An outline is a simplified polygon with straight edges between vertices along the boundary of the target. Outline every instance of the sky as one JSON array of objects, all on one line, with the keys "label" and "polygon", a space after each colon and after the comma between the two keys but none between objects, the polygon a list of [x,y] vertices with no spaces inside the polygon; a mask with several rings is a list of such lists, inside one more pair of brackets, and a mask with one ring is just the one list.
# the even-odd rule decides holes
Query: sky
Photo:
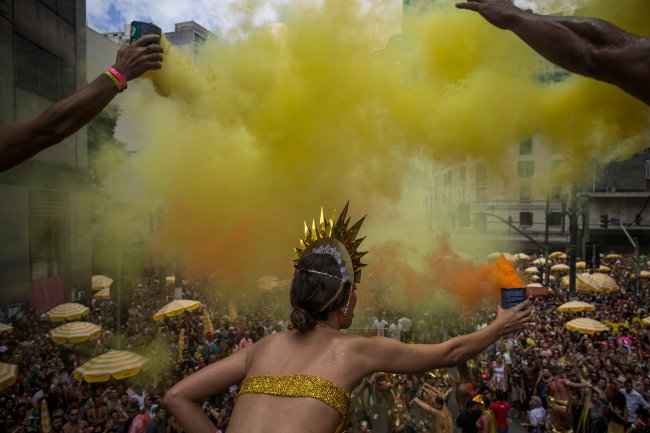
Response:
[{"label": "sky", "polygon": [[[158,25],[165,32],[173,31],[175,23],[193,20],[211,31],[221,34],[238,33],[244,29],[279,20],[280,10],[291,0],[142,0],[138,1],[128,0],[87,0],[87,20],[90,27],[100,32],[108,32],[123,31],[124,25],[134,20],[152,22]],[[536,11],[569,9],[573,6],[587,4],[590,0],[518,0],[514,2],[523,7],[530,8]]]},{"label": "sky", "polygon": [[283,0],[156,0],[87,0],[87,22],[90,27],[100,32],[123,31],[124,25],[134,20],[152,22],[158,25],[165,32],[174,31],[174,23],[192,20],[212,31],[218,33],[228,33],[250,24],[257,25],[277,20],[277,9],[282,4]]}]

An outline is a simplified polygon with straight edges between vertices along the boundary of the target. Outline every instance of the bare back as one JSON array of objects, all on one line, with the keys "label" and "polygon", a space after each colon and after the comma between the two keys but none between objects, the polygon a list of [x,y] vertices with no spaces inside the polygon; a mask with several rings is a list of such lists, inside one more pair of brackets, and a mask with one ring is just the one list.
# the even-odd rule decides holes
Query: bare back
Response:
[{"label": "bare back", "polygon": [[[305,333],[293,331],[274,334],[257,342],[248,358],[246,377],[263,375],[280,376],[296,374],[302,374],[322,377],[338,385],[349,393],[366,374],[351,364],[352,352],[350,343],[356,339],[365,337],[352,336],[328,328],[317,328]],[[270,433],[275,431],[288,433],[295,432],[331,433],[340,422],[340,416],[336,410],[323,402],[309,397],[284,397],[261,394],[245,394],[238,397],[229,425],[229,432]],[[288,422],[277,422],[284,420]]]}]

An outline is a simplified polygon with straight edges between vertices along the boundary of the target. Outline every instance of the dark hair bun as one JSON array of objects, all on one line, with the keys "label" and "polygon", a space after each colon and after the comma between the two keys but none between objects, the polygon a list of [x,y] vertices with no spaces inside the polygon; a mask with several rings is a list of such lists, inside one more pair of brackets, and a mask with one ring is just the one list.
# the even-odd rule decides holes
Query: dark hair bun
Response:
[{"label": "dark hair bun", "polygon": [[316,321],[310,313],[304,309],[299,307],[294,307],[290,315],[290,329],[296,329],[301,332],[304,332],[314,328],[316,325]]}]

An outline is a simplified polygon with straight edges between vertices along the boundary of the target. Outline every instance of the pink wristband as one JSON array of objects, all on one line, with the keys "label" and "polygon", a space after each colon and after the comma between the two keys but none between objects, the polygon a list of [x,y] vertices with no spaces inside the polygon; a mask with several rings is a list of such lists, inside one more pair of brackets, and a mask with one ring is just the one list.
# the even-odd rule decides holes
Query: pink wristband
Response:
[{"label": "pink wristband", "polygon": [[112,67],[108,67],[107,70],[117,78],[121,84],[122,88],[122,91],[127,88],[127,81],[125,77],[121,74],[114,68]]}]

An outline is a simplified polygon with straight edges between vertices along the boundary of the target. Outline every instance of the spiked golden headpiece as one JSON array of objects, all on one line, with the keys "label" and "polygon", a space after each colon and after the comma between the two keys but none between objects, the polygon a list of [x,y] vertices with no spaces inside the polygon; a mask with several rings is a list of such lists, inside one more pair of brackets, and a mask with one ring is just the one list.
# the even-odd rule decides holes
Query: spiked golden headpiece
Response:
[{"label": "spiked golden headpiece", "polygon": [[[349,201],[334,223],[335,214],[328,220],[324,219],[323,209],[321,208],[320,222],[317,226],[313,219],[310,229],[305,221],[304,238],[299,239],[299,247],[293,249],[299,257],[293,261],[297,264],[302,256],[309,253],[330,255],[336,259],[341,271],[341,277],[325,274],[341,281],[339,288],[333,297],[323,306],[322,311],[337,298],[346,282],[360,282],[360,270],[367,265],[360,261],[367,252],[356,251],[365,237],[357,239],[356,237],[365,217],[362,218],[349,228],[350,219],[347,216]],[[313,273],[326,274],[315,270],[306,270]]]}]

